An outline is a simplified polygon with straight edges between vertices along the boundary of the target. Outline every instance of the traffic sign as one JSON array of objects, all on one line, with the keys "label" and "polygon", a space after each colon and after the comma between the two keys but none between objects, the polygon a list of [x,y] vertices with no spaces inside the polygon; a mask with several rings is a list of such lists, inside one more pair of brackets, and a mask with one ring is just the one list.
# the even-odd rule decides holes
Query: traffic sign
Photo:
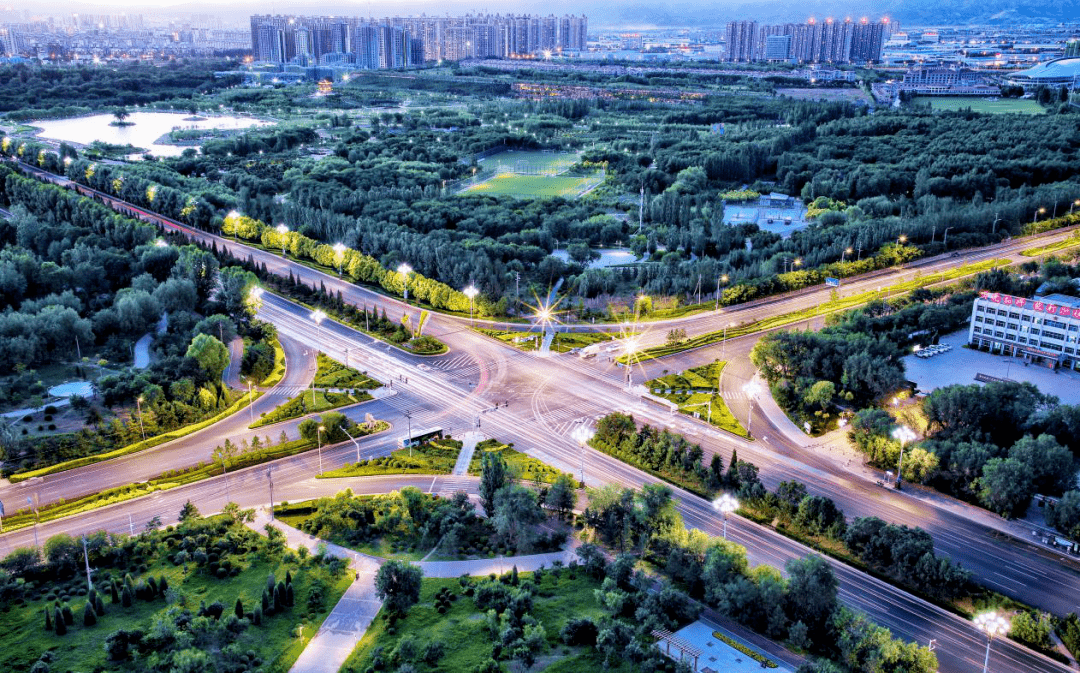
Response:
[{"label": "traffic sign", "polygon": [[826,286],[831,287],[840,287],[840,279],[836,278],[826,277],[825,282]]}]

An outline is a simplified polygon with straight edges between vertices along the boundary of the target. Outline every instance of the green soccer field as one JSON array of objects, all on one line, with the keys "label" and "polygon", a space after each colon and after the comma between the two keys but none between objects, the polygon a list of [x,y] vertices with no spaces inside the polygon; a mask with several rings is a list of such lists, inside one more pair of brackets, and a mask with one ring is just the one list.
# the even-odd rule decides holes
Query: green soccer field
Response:
[{"label": "green soccer field", "polygon": [[570,169],[579,160],[579,153],[561,153],[530,150],[526,151],[516,150],[501,152],[486,158],[483,163],[484,168],[498,173],[543,174],[560,174]]},{"label": "green soccer field", "polygon": [[568,176],[562,177],[526,176],[507,173],[502,173],[467,189],[462,193],[471,194],[483,194],[516,196],[530,198],[549,198],[556,197],[573,198],[578,196],[602,178],[594,176]]},{"label": "green soccer field", "polygon": [[973,112],[997,114],[1011,113],[1030,114],[1046,114],[1046,109],[1034,100],[1026,99],[1004,99],[989,100],[982,98],[954,97],[927,97],[918,99],[922,101],[929,101],[933,110],[940,111],[957,111],[970,108]]}]

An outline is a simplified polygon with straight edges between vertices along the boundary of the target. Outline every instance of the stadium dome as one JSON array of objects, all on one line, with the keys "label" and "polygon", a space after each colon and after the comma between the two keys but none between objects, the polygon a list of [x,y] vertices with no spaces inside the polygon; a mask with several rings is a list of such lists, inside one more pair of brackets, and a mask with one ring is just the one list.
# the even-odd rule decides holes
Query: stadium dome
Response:
[{"label": "stadium dome", "polygon": [[1032,68],[1012,74],[1007,79],[1009,83],[1027,87],[1035,87],[1042,85],[1075,87],[1080,81],[1080,57],[1066,57],[1044,62]]}]

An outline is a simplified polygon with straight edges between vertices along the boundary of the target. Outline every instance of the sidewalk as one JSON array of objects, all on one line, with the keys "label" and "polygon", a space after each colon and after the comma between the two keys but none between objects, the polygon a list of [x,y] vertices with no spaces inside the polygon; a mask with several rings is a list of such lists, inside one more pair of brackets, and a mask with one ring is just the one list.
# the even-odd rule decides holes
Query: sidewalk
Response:
[{"label": "sidewalk", "polygon": [[327,554],[348,559],[351,570],[357,577],[321,625],[318,632],[305,648],[291,669],[289,673],[337,673],[374,619],[382,605],[376,596],[374,577],[382,561],[316,538],[270,518],[269,513],[264,509],[260,509],[250,527],[260,532],[269,523],[285,534],[288,546],[292,548],[305,547],[313,552],[320,545],[325,545]]},{"label": "sidewalk", "polygon": [[476,448],[477,444],[484,440],[485,436],[481,433],[473,431],[464,433],[462,440],[463,445],[452,472],[453,475],[464,475],[468,473],[469,466]]},{"label": "sidewalk", "polygon": [[488,559],[434,562],[416,562],[412,564],[421,568],[425,577],[455,578],[465,574],[476,576],[485,576],[492,573],[499,575],[510,571],[516,566],[519,572],[532,572],[541,567],[550,568],[555,561],[561,561],[566,565],[577,558],[573,548],[564,551],[514,557],[499,557]]}]

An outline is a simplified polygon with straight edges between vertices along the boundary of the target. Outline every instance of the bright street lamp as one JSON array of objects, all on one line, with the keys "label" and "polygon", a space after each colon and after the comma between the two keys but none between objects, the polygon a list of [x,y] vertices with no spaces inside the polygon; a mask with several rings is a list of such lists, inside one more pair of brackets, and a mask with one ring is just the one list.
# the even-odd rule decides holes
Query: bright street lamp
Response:
[{"label": "bright street lamp", "polygon": [[988,667],[991,643],[994,637],[1007,634],[1011,626],[1005,617],[1000,615],[996,612],[988,612],[977,615],[974,619],[974,624],[987,635],[987,648],[984,663],[983,673],[987,673]]},{"label": "bright street lamp", "polygon": [[321,310],[316,310],[310,315],[311,319],[315,321],[318,327],[318,335],[321,342],[321,324],[323,320],[327,317],[326,313]]},{"label": "bright street lamp", "polygon": [[473,285],[470,285],[464,289],[463,292],[469,299],[470,321],[473,322],[473,305],[475,297],[479,294],[479,290]]},{"label": "bright street lamp", "polygon": [[344,244],[339,242],[334,244],[333,248],[335,255],[335,259],[337,263],[339,277],[341,276],[342,270],[342,265],[346,248]]},{"label": "bright street lamp", "polygon": [[892,433],[893,438],[899,441],[901,449],[898,465],[898,471],[895,482],[895,487],[898,491],[901,485],[902,475],[902,466],[903,452],[905,444],[915,440],[917,436],[913,430],[905,426],[898,426]]},{"label": "bright street lamp", "polygon": [[284,224],[279,224],[276,228],[277,233],[281,236],[281,243],[282,253],[283,259],[286,255],[286,242],[285,235],[290,231],[288,226]]},{"label": "bright street lamp", "polygon": [[591,428],[583,424],[574,429],[570,436],[579,443],[579,455],[581,462],[580,482],[584,484],[584,473],[583,469],[584,459],[584,446],[594,437],[595,433]]},{"label": "bright street lamp", "polygon": [[755,397],[762,392],[762,388],[758,383],[751,381],[743,386],[743,391],[747,394],[749,402],[747,429],[747,434],[749,438],[751,435],[751,431],[753,404]]},{"label": "bright street lamp", "polygon": [[140,429],[143,441],[147,440],[146,439],[145,431],[143,423],[143,416],[141,410],[141,402],[143,401],[143,397],[141,395],[137,397],[137,405]]},{"label": "bright street lamp", "polygon": [[168,247],[168,243],[162,239],[160,238],[156,239],[154,243],[155,247],[162,248]]},{"label": "bright street lamp", "polygon": [[629,390],[632,386],[632,367],[636,360],[635,356],[640,349],[640,345],[637,336],[631,336],[624,339],[623,346],[624,355],[626,362],[626,386]]},{"label": "bright street lamp", "polygon": [[843,251],[842,256],[841,263],[843,264],[846,258],[847,253],[848,254],[852,254],[854,252],[852,247],[849,246]]},{"label": "bright street lamp", "polygon": [[723,536],[726,541],[727,514],[737,510],[739,506],[737,499],[732,495],[725,493],[713,502],[713,508],[722,513],[724,522],[723,529]]},{"label": "bright street lamp", "polygon": [[724,274],[718,277],[717,284],[715,310],[719,310],[720,288],[721,282],[726,285],[729,280],[728,274]]},{"label": "bright street lamp", "polygon": [[397,268],[397,272],[403,276],[404,300],[408,304],[408,280],[409,274],[414,270],[407,263],[403,263]]},{"label": "bright street lamp", "polygon": [[898,236],[897,241],[898,244],[903,244],[907,242],[907,236],[903,234],[902,234]]},{"label": "bright street lamp", "polygon": [[262,308],[262,298],[265,291],[261,286],[254,286],[248,291],[247,301],[249,310],[253,316]]}]

